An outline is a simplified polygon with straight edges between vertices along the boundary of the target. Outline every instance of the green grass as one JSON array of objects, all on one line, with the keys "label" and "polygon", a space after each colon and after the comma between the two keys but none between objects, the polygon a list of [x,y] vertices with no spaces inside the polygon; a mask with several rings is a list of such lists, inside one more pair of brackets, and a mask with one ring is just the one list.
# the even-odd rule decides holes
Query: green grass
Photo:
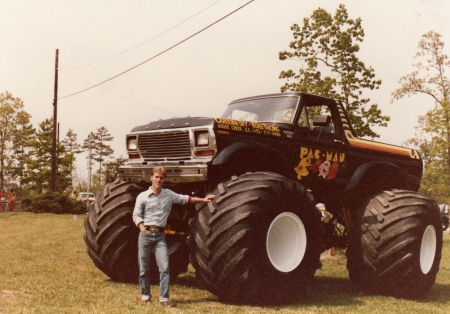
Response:
[{"label": "green grass", "polygon": [[[140,296],[138,285],[112,282],[94,266],[86,252],[83,237],[84,230],[83,223],[84,215],[79,215],[76,221],[72,215],[38,214],[15,212],[17,213],[0,213],[0,313],[149,313],[158,311],[158,313],[242,313],[397,313],[447,313],[450,306],[450,235],[446,233],[440,270],[436,282],[427,298],[420,301],[401,300],[389,297],[368,295],[361,293],[352,286],[345,267],[345,257],[339,252],[333,257],[323,258],[323,268],[316,273],[316,281],[305,296],[299,297],[297,303],[284,306],[267,307],[227,304],[219,301],[216,297],[205,290],[195,278],[192,268],[171,287],[171,298],[178,308],[170,309],[162,308],[155,302],[145,305],[139,304]],[[159,287],[152,287],[152,294],[158,296]]]}]

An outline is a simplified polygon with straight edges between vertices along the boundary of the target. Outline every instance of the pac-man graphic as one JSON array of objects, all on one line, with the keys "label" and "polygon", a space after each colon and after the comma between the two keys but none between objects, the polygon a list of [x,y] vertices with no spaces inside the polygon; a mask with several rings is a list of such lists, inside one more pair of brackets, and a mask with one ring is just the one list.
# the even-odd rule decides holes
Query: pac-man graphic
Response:
[{"label": "pac-man graphic", "polygon": [[302,147],[300,150],[300,160],[298,166],[293,169],[297,174],[297,179],[299,180],[310,175],[313,176],[321,177],[325,179],[333,179],[337,176],[341,163],[345,161],[345,153],[326,151],[322,151],[318,149],[314,149]]},{"label": "pac-man graphic", "polygon": [[301,159],[297,167],[294,168],[297,174],[297,179],[300,180],[301,180],[301,178],[309,175],[309,172],[308,167],[312,166],[311,165],[311,159],[309,158],[303,158],[305,159]]}]

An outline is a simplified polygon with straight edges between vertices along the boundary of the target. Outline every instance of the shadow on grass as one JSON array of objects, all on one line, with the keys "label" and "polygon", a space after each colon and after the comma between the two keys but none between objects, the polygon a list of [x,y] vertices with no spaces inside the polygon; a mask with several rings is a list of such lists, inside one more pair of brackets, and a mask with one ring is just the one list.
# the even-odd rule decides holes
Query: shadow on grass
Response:
[{"label": "shadow on grass", "polygon": [[360,297],[361,293],[351,282],[349,279],[345,278],[321,277],[315,277],[315,281],[309,288],[304,296],[302,296],[302,303],[311,305],[316,304],[348,305],[350,305],[352,297]]},{"label": "shadow on grass", "polygon": [[192,272],[188,272],[178,277],[174,283],[172,284],[188,288],[193,288],[202,290],[206,290],[205,289],[203,285],[200,280],[196,278],[194,274]]},{"label": "shadow on grass", "polygon": [[[309,288],[306,294],[302,295],[296,295],[288,296],[282,300],[259,300],[254,302],[242,303],[238,303],[220,300],[213,296],[210,298],[202,298],[201,300],[185,301],[181,303],[219,302],[230,305],[241,305],[273,307],[296,305],[322,305],[326,304],[331,306],[342,305],[355,305],[360,304],[360,301],[351,298],[361,296],[348,279],[316,277],[315,283]],[[177,278],[175,285],[192,289],[206,290],[200,281],[191,272]]]},{"label": "shadow on grass", "polygon": [[450,304],[450,284],[443,284],[435,283],[432,287],[430,293],[423,299],[417,301],[425,304],[427,303],[432,302],[433,302],[449,306]]},{"label": "shadow on grass", "polygon": [[[352,298],[371,297],[388,297],[393,298],[390,296],[385,296],[378,294],[371,294],[363,292],[353,285],[349,279],[344,279],[321,277],[316,277],[316,281],[314,285],[311,286],[307,293],[303,298],[303,304],[315,305],[319,304],[336,305],[351,305]],[[431,289],[430,293],[425,298],[416,300],[406,300],[409,301],[425,304],[430,303],[436,303],[448,306],[450,303],[450,285],[446,284],[434,284]]]},{"label": "shadow on grass", "polygon": [[[349,306],[356,306],[365,304],[364,297],[384,297],[380,295],[372,295],[362,292],[354,286],[348,278],[339,278],[316,276],[315,281],[303,295],[293,295],[282,300],[274,301],[261,300],[257,302],[245,303],[241,303],[222,301],[212,294],[211,297],[198,299],[190,301],[182,301],[178,303],[192,304],[206,302],[216,302],[229,305],[239,305],[272,307],[275,308],[290,306],[317,306],[324,307]],[[427,297],[423,299],[414,301],[425,304],[433,302],[447,307],[450,303],[448,296],[450,295],[450,285],[444,284],[435,284]],[[178,278],[175,284],[182,287],[194,289],[205,290],[200,281],[190,272]]]}]

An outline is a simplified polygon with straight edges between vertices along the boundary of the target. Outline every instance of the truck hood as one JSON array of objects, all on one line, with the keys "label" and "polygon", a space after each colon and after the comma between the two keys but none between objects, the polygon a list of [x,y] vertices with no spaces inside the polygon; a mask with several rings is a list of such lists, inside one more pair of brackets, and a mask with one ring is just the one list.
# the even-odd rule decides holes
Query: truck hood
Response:
[{"label": "truck hood", "polygon": [[212,125],[214,121],[214,118],[202,117],[186,117],[182,118],[176,118],[154,121],[149,123],[145,125],[135,127],[130,132],[139,132],[151,130],[158,130],[167,129],[182,128],[199,126],[203,126]]}]

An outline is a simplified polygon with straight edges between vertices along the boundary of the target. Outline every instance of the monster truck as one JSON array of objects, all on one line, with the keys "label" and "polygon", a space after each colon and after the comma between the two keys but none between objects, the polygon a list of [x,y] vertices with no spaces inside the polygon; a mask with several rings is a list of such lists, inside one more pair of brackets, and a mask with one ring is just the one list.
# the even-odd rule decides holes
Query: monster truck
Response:
[{"label": "monster truck", "polygon": [[[442,231],[439,209],[434,201],[417,193],[420,184],[423,163],[417,150],[357,138],[343,104],[333,99],[300,93],[281,93],[240,99],[230,103],[221,118],[188,117],[156,121],[133,129],[125,138],[129,161],[119,169],[119,178],[98,194],[85,222],[85,239],[88,253],[97,267],[114,280],[136,282],[138,277],[137,246],[138,229],[133,224],[131,216],[137,194],[149,186],[151,170],[157,165],[167,168],[166,187],[179,193],[201,196],[211,193],[217,196],[214,201],[194,207],[184,206],[173,208],[165,231],[170,249],[171,280],[186,271],[189,263],[193,265],[196,275],[208,290],[224,300],[247,302],[262,300],[279,300],[302,293],[313,280],[316,270],[321,267],[320,254],[331,247],[347,248],[347,267],[351,281],[364,291],[414,299],[426,296],[435,281],[441,257]],[[326,211],[318,210],[318,203],[324,204]]]}]

